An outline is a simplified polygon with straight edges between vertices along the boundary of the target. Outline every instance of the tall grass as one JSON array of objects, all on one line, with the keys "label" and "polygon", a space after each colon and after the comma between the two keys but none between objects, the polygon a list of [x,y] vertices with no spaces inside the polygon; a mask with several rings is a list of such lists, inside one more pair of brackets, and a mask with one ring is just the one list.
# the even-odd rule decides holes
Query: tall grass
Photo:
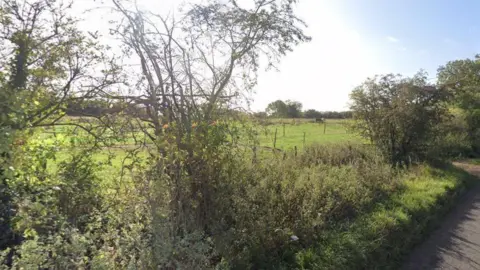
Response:
[{"label": "tall grass", "polygon": [[475,184],[478,179],[462,170],[449,165],[442,168],[435,168],[428,165],[421,165],[414,170],[402,176],[399,188],[390,194],[388,199],[378,203],[370,211],[366,211],[351,222],[340,222],[333,230],[325,231],[315,247],[305,249],[297,254],[297,267],[301,269],[398,269],[404,257],[411,249],[417,243],[435,226],[452,206],[457,198],[469,187]]},{"label": "tall grass", "polygon": [[[232,163],[233,167],[226,166],[222,175],[231,188],[231,193],[224,195],[231,200],[228,210],[231,227],[221,233],[221,241],[226,247],[220,252],[232,265],[243,269],[247,268],[258,269],[295,265],[295,254],[304,248],[316,245],[323,233],[330,230],[343,222],[354,220],[358,215],[378,202],[386,199],[399,186],[397,173],[374,151],[362,151],[363,146],[349,145],[347,146],[313,146],[296,158],[292,156],[285,159],[278,157],[262,160],[257,163],[241,162]],[[327,151],[331,154],[320,157],[319,153]],[[228,244],[227,238],[233,241]]]}]

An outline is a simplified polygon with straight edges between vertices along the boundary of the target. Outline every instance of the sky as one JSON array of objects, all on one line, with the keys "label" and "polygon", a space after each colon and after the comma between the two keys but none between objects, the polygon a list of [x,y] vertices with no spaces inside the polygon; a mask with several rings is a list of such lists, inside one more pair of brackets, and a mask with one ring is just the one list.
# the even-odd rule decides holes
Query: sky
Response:
[{"label": "sky", "polygon": [[331,110],[342,110],[348,108],[349,94],[354,87],[371,75],[389,73],[398,73],[409,76],[421,69],[426,70],[434,83],[437,68],[450,60],[472,57],[480,51],[480,19],[477,14],[480,9],[480,1],[466,0],[459,1],[435,0],[412,0],[392,1],[370,0],[301,0],[297,7],[297,13],[309,26],[307,33],[313,38],[312,42],[297,47],[294,52],[283,59],[278,72],[261,73],[254,98],[253,110],[263,110],[270,101],[278,99],[293,99],[303,103],[304,109]]},{"label": "sky", "polygon": [[[295,13],[309,25],[305,33],[312,37],[312,41],[295,48],[293,52],[284,57],[278,67],[279,71],[260,71],[258,83],[254,90],[251,110],[256,111],[264,110],[269,103],[278,99],[285,100],[289,99],[301,102],[304,109],[316,109],[322,111],[348,109],[349,95],[353,88],[369,77],[379,74],[398,73],[409,76],[422,69],[427,71],[432,82],[435,82],[437,68],[450,60],[469,58],[480,52],[480,19],[477,14],[480,9],[480,1],[470,0],[455,1],[451,0],[319,0],[299,0]],[[139,0],[149,9],[168,10],[176,6],[181,0]],[[98,21],[91,17],[86,23],[98,28]],[[79,0],[80,3],[88,0]]]}]

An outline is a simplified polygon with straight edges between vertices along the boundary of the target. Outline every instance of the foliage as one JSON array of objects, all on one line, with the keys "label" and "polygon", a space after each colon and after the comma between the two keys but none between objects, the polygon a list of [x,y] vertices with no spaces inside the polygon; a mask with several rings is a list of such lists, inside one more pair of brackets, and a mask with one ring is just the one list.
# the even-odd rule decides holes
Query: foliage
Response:
[{"label": "foliage", "polygon": [[[86,37],[76,26],[77,21],[67,13],[71,8],[71,4],[48,0],[38,0],[26,1],[8,0],[2,2],[0,9],[0,66],[4,67],[0,75],[0,130],[9,132],[10,140],[23,141],[27,139],[29,133],[21,132],[34,126],[53,125],[63,117],[62,110],[66,100],[89,97],[113,83],[113,75],[110,69],[100,71],[96,70],[97,66],[105,60],[101,47],[92,39]],[[2,170],[2,200],[7,208],[2,210],[1,226],[9,227],[4,223],[10,223],[10,218],[3,219],[14,211],[8,194],[11,193],[9,185],[6,181]],[[16,158],[11,153],[2,146],[0,154],[7,164],[13,162],[9,159]],[[6,239],[17,237],[5,234]],[[6,248],[2,235],[2,249]]]},{"label": "foliage", "polygon": [[105,61],[105,55],[101,52],[102,48],[93,38],[89,38],[77,29],[77,20],[69,15],[68,11],[72,8],[71,4],[47,0],[37,0],[27,1],[7,0],[2,7],[2,19],[0,23],[0,34],[2,41],[0,65],[8,67],[4,76],[6,81],[2,88],[2,109],[9,115],[10,123],[2,122],[2,125],[13,125],[17,129],[53,122],[62,115],[57,114],[63,107],[66,100],[83,97],[91,97],[97,92],[114,83],[114,75],[111,69],[96,70],[96,67]]},{"label": "foliage", "polygon": [[337,163],[336,158],[325,159],[320,163],[302,162],[310,158],[315,159],[311,153],[317,153],[327,148],[313,148],[301,155],[299,159],[292,157],[284,160],[281,156],[251,164],[232,156],[232,161],[223,164],[220,174],[224,188],[223,207],[217,209],[215,215],[222,214],[215,219],[220,230],[215,232],[213,238],[219,253],[226,259],[233,268],[246,269],[278,268],[282,264],[295,262],[294,255],[301,247],[314,245],[324,230],[333,226],[340,220],[350,219],[378,200],[384,198],[382,194],[389,193],[396,184],[396,177],[390,166],[373,152],[366,154],[365,160],[357,160],[347,152],[353,148],[362,151],[361,147],[331,147],[333,157],[335,152],[345,152],[345,159],[343,163]]},{"label": "foliage", "polygon": [[428,145],[438,134],[434,132],[436,124],[443,121],[448,114],[444,101],[446,101],[448,96],[442,87],[438,89],[427,84],[426,75],[420,72],[411,78],[402,78],[401,76],[389,75],[369,79],[355,89],[351,94],[352,103],[351,108],[357,121],[355,128],[366,138],[370,139],[390,160],[391,164],[409,164],[413,161],[425,158],[428,151]]},{"label": "foliage", "polygon": [[11,160],[11,154],[12,132],[10,128],[0,126],[0,136],[3,138],[0,141],[0,229],[3,233],[0,237],[0,250],[18,242],[18,237],[14,234],[10,224],[13,213],[12,192],[9,188],[9,182],[12,178],[14,173]]},{"label": "foliage", "polygon": [[307,118],[321,118],[323,117],[322,113],[318,111],[313,109],[308,109],[310,110],[306,110],[303,114],[304,117]]},{"label": "foliage", "polygon": [[286,101],[287,109],[287,117],[292,118],[298,118],[302,116],[302,105],[300,102],[289,100]]},{"label": "foliage", "polygon": [[304,112],[303,115],[306,118],[314,118],[335,119],[347,119],[352,118],[352,112],[350,111],[325,111],[321,112],[313,109],[309,109]]},{"label": "foliage", "polygon": [[267,106],[266,111],[267,115],[271,117],[278,118],[297,118],[301,117],[302,113],[302,105],[300,102],[289,100],[285,101],[285,102],[281,100],[277,100],[277,101],[272,102]]},{"label": "foliage", "polygon": [[463,112],[463,116],[465,120],[467,129],[467,134],[473,151],[478,153],[480,150],[480,80],[478,75],[480,71],[480,56],[478,55],[473,59],[469,59],[457,60],[448,62],[445,66],[441,66],[438,70],[438,79],[439,83],[445,85],[453,95],[454,99],[453,106],[460,108]]},{"label": "foliage", "polygon": [[267,115],[271,117],[282,118],[287,118],[288,116],[288,110],[287,105],[284,101],[280,100],[276,100],[276,101],[269,103],[266,109],[266,111]]},{"label": "foliage", "polygon": [[320,118],[329,119],[345,119],[352,118],[352,111],[325,111],[321,112],[314,109],[309,109],[303,112],[302,111],[302,104],[298,102],[294,101],[287,100],[287,101],[278,100],[273,102],[269,103],[264,113],[273,118],[295,118],[302,117],[312,119],[322,119]]},{"label": "foliage", "polygon": [[352,112],[350,111],[326,111],[324,112],[320,112],[322,113],[322,117],[326,119],[348,119],[352,118]]},{"label": "foliage", "polygon": [[465,117],[462,111],[454,110],[450,110],[452,114],[451,116],[438,123],[434,128],[434,132],[438,134],[442,134],[442,136],[436,136],[429,142],[428,149],[428,156],[438,159],[452,159],[469,157],[473,154],[471,145],[471,141],[468,134],[468,126],[465,120]]},{"label": "foliage", "polygon": [[258,119],[264,119],[268,117],[266,116],[268,116],[266,112],[255,112],[254,114],[253,112],[253,117],[254,117]]},{"label": "foliage", "polygon": [[380,202],[373,208],[367,211],[351,222],[343,223],[337,223],[333,230],[324,232],[314,248],[308,248],[296,254],[297,269],[396,269],[400,267],[405,256],[411,251],[412,247],[422,241],[428,231],[434,229],[461,196],[470,187],[479,179],[451,165],[440,167],[433,167],[426,165],[420,165],[403,176],[399,185],[386,201]]}]

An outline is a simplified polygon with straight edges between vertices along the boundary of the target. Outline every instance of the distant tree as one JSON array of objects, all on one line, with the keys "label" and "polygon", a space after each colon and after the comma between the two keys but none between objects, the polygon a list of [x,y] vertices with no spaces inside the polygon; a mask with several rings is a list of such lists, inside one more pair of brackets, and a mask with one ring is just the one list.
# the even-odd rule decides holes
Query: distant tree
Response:
[{"label": "distant tree", "polygon": [[377,76],[372,79],[368,79],[361,85],[355,88],[351,95],[352,102],[351,109],[357,122],[355,127],[364,137],[370,139],[391,160],[392,164],[408,164],[414,159],[424,158],[430,141],[440,134],[433,132],[437,123],[443,120],[447,113],[445,102],[447,95],[443,88],[438,89],[428,84],[425,72],[420,72],[411,78],[403,78],[399,75],[391,75]]},{"label": "distant tree", "polygon": [[353,117],[353,115],[352,111],[344,111],[343,113],[342,111],[343,117],[344,119],[348,119]]},{"label": "distant tree", "polygon": [[267,118],[267,113],[262,111],[263,112],[257,112],[253,113],[253,116],[256,118],[262,119]]},{"label": "distant tree", "polygon": [[303,105],[300,102],[296,101],[288,100],[284,103],[287,105],[287,117],[292,118],[298,118],[302,116],[302,109]]},{"label": "distant tree", "polygon": [[277,101],[272,102],[267,106],[266,111],[267,115],[271,117],[280,118],[284,118],[288,117],[288,107],[286,103],[284,101],[280,100],[275,100]]},{"label": "distant tree", "polygon": [[447,65],[439,67],[437,76],[439,84],[445,85],[452,94],[453,96],[453,106],[462,110],[467,126],[469,140],[473,151],[480,152],[480,67],[480,55],[476,55],[474,59],[468,59],[451,61],[446,64]]},{"label": "distant tree", "polygon": [[352,118],[352,112],[350,111],[325,111],[321,112],[313,109],[309,109],[302,114],[306,118],[316,118],[335,119],[347,119]]},{"label": "distant tree", "polygon": [[277,101],[272,102],[267,106],[266,111],[267,115],[271,117],[278,118],[298,118],[302,116],[302,105],[300,102],[289,100],[284,101],[280,100],[275,100]]},{"label": "distant tree", "polygon": [[308,109],[310,110],[306,110],[303,114],[304,118],[323,118],[322,114],[321,112],[314,109]]}]

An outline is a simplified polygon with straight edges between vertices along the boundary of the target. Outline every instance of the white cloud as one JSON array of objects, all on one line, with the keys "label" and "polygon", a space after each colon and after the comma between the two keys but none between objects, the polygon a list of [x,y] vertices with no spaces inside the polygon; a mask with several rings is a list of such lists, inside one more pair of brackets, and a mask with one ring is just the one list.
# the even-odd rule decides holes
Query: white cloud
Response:
[{"label": "white cloud", "polygon": [[392,36],[388,36],[386,37],[387,41],[394,43],[397,43],[399,40],[396,38]]}]

